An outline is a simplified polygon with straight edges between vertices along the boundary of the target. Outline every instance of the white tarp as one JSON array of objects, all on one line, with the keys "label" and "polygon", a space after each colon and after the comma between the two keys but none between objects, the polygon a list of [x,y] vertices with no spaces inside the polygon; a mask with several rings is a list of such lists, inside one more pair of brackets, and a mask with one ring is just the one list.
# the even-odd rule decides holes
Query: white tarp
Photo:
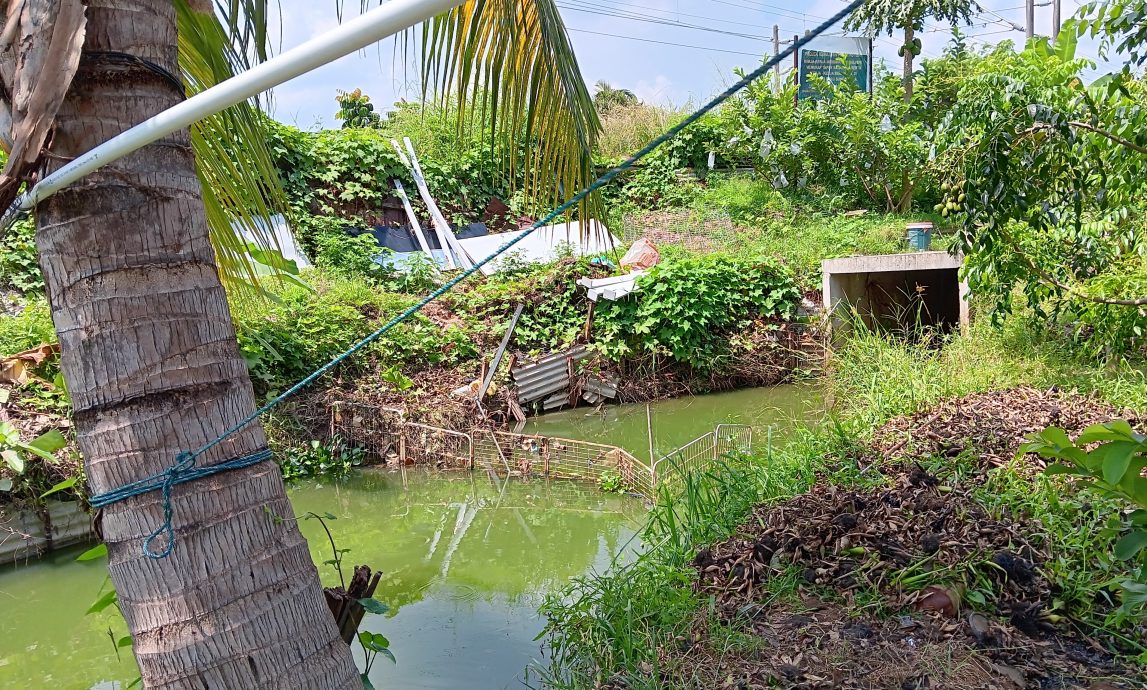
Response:
[{"label": "white tarp", "polygon": [[[595,220],[589,220],[584,237],[580,223],[576,221],[541,227],[519,242],[504,254],[481,268],[484,275],[491,275],[511,265],[525,263],[541,263],[553,261],[563,256],[593,256],[613,251],[619,242],[616,237],[612,236],[604,225]],[[517,231],[458,240],[461,246],[475,263],[491,254],[513,237]]]},{"label": "white tarp", "polygon": [[596,302],[600,298],[613,301],[632,293],[639,289],[635,281],[646,272],[644,271],[635,271],[625,275],[594,279],[586,277],[578,279],[577,284],[587,288],[587,295],[590,300]]},{"label": "white tarp", "polygon": [[[256,222],[262,227],[264,236],[274,239],[270,249],[278,249],[284,259],[295,262],[296,266],[301,269],[312,266],[310,262],[299,247],[283,215],[275,215],[270,218],[269,226],[265,219],[257,218]],[[259,244],[254,236],[239,224],[234,224],[235,229],[247,241]]]}]

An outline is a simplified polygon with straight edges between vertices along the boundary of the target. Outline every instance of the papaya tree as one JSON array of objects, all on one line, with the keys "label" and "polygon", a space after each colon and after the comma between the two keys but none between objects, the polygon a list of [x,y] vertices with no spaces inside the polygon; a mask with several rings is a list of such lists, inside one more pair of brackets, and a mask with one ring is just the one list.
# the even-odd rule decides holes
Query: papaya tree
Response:
[{"label": "papaya tree", "polygon": [[[77,440],[92,493],[107,492],[170,469],[183,452],[202,447],[255,412],[255,396],[240,352],[218,266],[228,255],[210,240],[209,214],[247,201],[219,198],[227,190],[241,194],[274,182],[272,170],[239,166],[258,143],[258,130],[229,128],[209,140],[232,165],[204,175],[197,130],[177,132],[105,166],[40,203],[35,210],[39,259],[61,351],[61,370],[71,396]],[[294,520],[278,468],[272,461],[259,463],[173,486],[169,505],[160,491],[135,495],[102,508],[96,519],[144,685],[149,688],[360,688],[364,685],[323,598],[316,569]],[[3,87],[0,127],[9,162],[0,180],[0,193],[10,200],[20,188],[173,105],[228,70],[267,56],[267,0],[0,0],[0,81]],[[421,50],[427,92],[461,94],[479,102],[466,112],[497,109],[502,115],[490,134],[536,142],[525,162],[528,192],[547,200],[586,186],[592,173],[590,153],[599,123],[553,0],[481,0],[465,3],[434,19]],[[263,429],[256,421],[205,452],[196,461],[202,467],[260,452],[267,447]],[[165,512],[173,530],[152,546],[161,558],[145,555],[143,541],[165,522]],[[255,203],[252,215],[270,210]]]},{"label": "papaya tree", "polygon": [[898,51],[903,60],[904,102],[911,102],[913,88],[914,58],[922,53],[922,42],[917,34],[921,32],[927,19],[969,24],[973,14],[979,11],[979,5],[973,0],[868,0],[846,20],[845,29],[852,31],[862,31],[872,36],[885,34],[890,36],[899,31],[903,33],[903,42]]}]

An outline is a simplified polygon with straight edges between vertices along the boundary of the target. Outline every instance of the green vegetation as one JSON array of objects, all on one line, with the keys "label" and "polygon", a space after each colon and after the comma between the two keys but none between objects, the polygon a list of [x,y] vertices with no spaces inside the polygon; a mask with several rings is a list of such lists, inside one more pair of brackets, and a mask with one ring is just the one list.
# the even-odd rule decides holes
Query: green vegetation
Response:
[{"label": "green vegetation", "polygon": [[[558,688],[585,688],[610,681],[633,689],[663,687],[668,678],[690,677],[692,669],[675,664],[675,650],[697,643],[695,623],[702,620],[717,646],[747,641],[738,626],[717,621],[711,600],[695,591],[697,550],[733,535],[755,505],[772,505],[804,493],[817,481],[846,490],[884,486],[885,478],[861,463],[872,429],[895,416],[913,413],[946,397],[1029,382],[1040,385],[1049,380],[1095,394],[1115,404],[1133,404],[1142,414],[1147,396],[1147,378],[1143,369],[1123,368],[1113,370],[1071,359],[1062,349],[1071,341],[1031,341],[1017,348],[1027,329],[1018,323],[1003,332],[983,326],[945,340],[942,347],[924,348],[875,333],[861,333],[833,354],[830,382],[835,414],[828,424],[798,432],[787,444],[752,457],[732,458],[711,472],[690,476],[680,492],[661,496],[641,537],[652,549],[631,564],[576,581],[569,590],[551,598],[544,609],[554,662],[546,679]],[[1119,502],[1107,495],[1075,490],[1058,476],[1023,476],[1007,466],[987,472],[986,479],[970,454],[926,459],[922,468],[951,487],[972,486],[972,495],[992,515],[1008,515],[1029,527],[1054,555],[1048,575],[1058,587],[1061,612],[1117,644],[1122,653],[1144,654],[1143,641],[1134,639],[1140,622],[1134,610],[1141,587],[1133,581],[1117,611],[1106,585],[1129,574],[1129,565],[1110,556],[1115,539],[1129,533],[1126,518],[1120,528]],[[970,586],[966,604],[991,616],[997,613],[993,590],[968,563],[967,572],[933,572],[916,586],[962,579]],[[808,586],[798,571],[781,567],[760,582],[756,602],[798,601],[797,590]],[[813,587],[809,593],[831,603],[841,596],[829,588]],[[919,563],[904,568],[920,575]],[[1136,540],[1116,555],[1127,555]]]},{"label": "green vegetation", "polygon": [[728,352],[727,332],[745,327],[754,319],[772,319],[791,316],[801,296],[793,280],[775,261],[762,257],[741,258],[719,254],[662,261],[637,281],[642,295],[640,300],[607,301],[600,305],[596,317],[599,351],[614,360],[638,352],[665,353],[703,373],[717,367]]}]

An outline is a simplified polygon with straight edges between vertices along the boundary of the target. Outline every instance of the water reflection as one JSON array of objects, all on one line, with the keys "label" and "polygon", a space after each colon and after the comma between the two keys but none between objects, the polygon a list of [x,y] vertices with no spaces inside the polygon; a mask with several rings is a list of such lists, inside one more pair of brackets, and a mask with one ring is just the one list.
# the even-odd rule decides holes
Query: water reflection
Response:
[{"label": "water reflection", "polygon": [[[482,475],[410,473],[405,490],[400,475],[368,471],[339,484],[315,483],[293,487],[290,497],[297,513],[332,513],[338,518],[328,523],[339,548],[346,548],[346,572],[359,563],[384,570],[376,596],[392,608],[386,616],[367,615],[363,627],[388,636],[398,665],[380,659],[372,672],[372,681],[378,688],[520,688],[521,671],[540,654],[539,643],[533,641],[544,625],[536,610],[546,594],[591,569],[603,569],[630,540],[645,513],[640,501],[602,493],[590,485],[554,481],[501,482]],[[76,563],[77,549],[23,566],[0,569],[0,687],[116,688],[137,676],[130,655],[118,660],[105,632],[110,624],[118,635],[123,625],[110,617],[84,617],[104,578],[103,563]],[[316,520],[301,521],[316,563],[331,559],[330,544]],[[339,582],[330,566],[319,566],[325,585]]]}]

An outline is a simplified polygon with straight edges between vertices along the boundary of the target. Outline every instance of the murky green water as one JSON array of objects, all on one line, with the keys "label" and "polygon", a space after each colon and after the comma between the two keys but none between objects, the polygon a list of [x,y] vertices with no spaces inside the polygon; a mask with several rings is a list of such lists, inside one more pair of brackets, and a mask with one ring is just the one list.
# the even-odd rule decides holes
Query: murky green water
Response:
[{"label": "murky green water", "polygon": [[[405,490],[400,475],[368,471],[340,484],[306,484],[290,489],[296,512],[333,513],[339,518],[330,524],[340,548],[349,548],[348,567],[363,562],[386,572],[376,596],[392,607],[386,616],[367,615],[363,628],[386,635],[399,662],[377,661],[371,679],[378,688],[478,690],[521,687],[522,670],[541,658],[540,643],[533,641],[544,625],[536,610],[546,594],[560,588],[572,577],[605,567],[630,540],[644,517],[645,507],[635,499],[600,493],[595,486],[564,481],[495,482],[483,475],[409,473]],[[110,639],[124,635],[123,622],[112,615],[84,616],[105,580],[104,562],[75,562],[83,548],[65,551],[22,566],[0,568],[0,688],[30,688],[122,690],[137,675],[128,649],[118,659]],[[752,425],[755,445],[764,445],[772,427],[775,437],[820,414],[822,398],[814,387],[782,386],[658,402],[652,405],[655,452],[660,456],[726,422]],[[582,408],[530,420],[526,432],[589,440],[621,446],[643,459],[648,456],[645,405],[608,406],[595,415]],[[316,520],[301,522],[317,563],[331,558],[329,545]],[[338,583],[332,568],[319,568],[325,584]]]},{"label": "murky green water", "polygon": [[[660,457],[702,435],[712,431],[717,424],[745,424],[754,428],[753,445],[762,446],[768,441],[770,426],[774,437],[781,437],[799,423],[819,418],[823,407],[823,398],[819,388],[811,385],[786,385],[767,388],[760,388],[653,402],[650,406],[655,456]],[[589,408],[578,408],[531,418],[526,422],[524,433],[588,440],[622,447],[644,462],[650,456],[645,405],[607,405],[595,413]]]},{"label": "murky green water", "polygon": [[[483,475],[409,473],[405,491],[398,474],[365,472],[342,484],[295,486],[290,495],[297,512],[334,513],[339,519],[329,523],[340,548],[349,548],[349,567],[362,562],[385,571],[376,596],[392,608],[386,616],[367,615],[363,628],[386,635],[399,662],[377,661],[371,679],[378,688],[473,689],[520,687],[523,668],[542,657],[536,637],[544,623],[536,611],[545,595],[593,568],[604,569],[631,538],[644,516],[644,505],[632,498],[601,493],[594,486],[563,481],[514,481],[498,485]],[[128,649],[118,661],[106,630],[121,636],[124,624],[110,616],[83,616],[105,580],[103,562],[75,563],[81,549],[62,552],[28,565],[0,568],[0,688],[123,689],[137,675]],[[330,547],[317,521],[301,522],[317,563],[331,558]],[[338,583],[331,567],[319,566],[325,584]]]}]

